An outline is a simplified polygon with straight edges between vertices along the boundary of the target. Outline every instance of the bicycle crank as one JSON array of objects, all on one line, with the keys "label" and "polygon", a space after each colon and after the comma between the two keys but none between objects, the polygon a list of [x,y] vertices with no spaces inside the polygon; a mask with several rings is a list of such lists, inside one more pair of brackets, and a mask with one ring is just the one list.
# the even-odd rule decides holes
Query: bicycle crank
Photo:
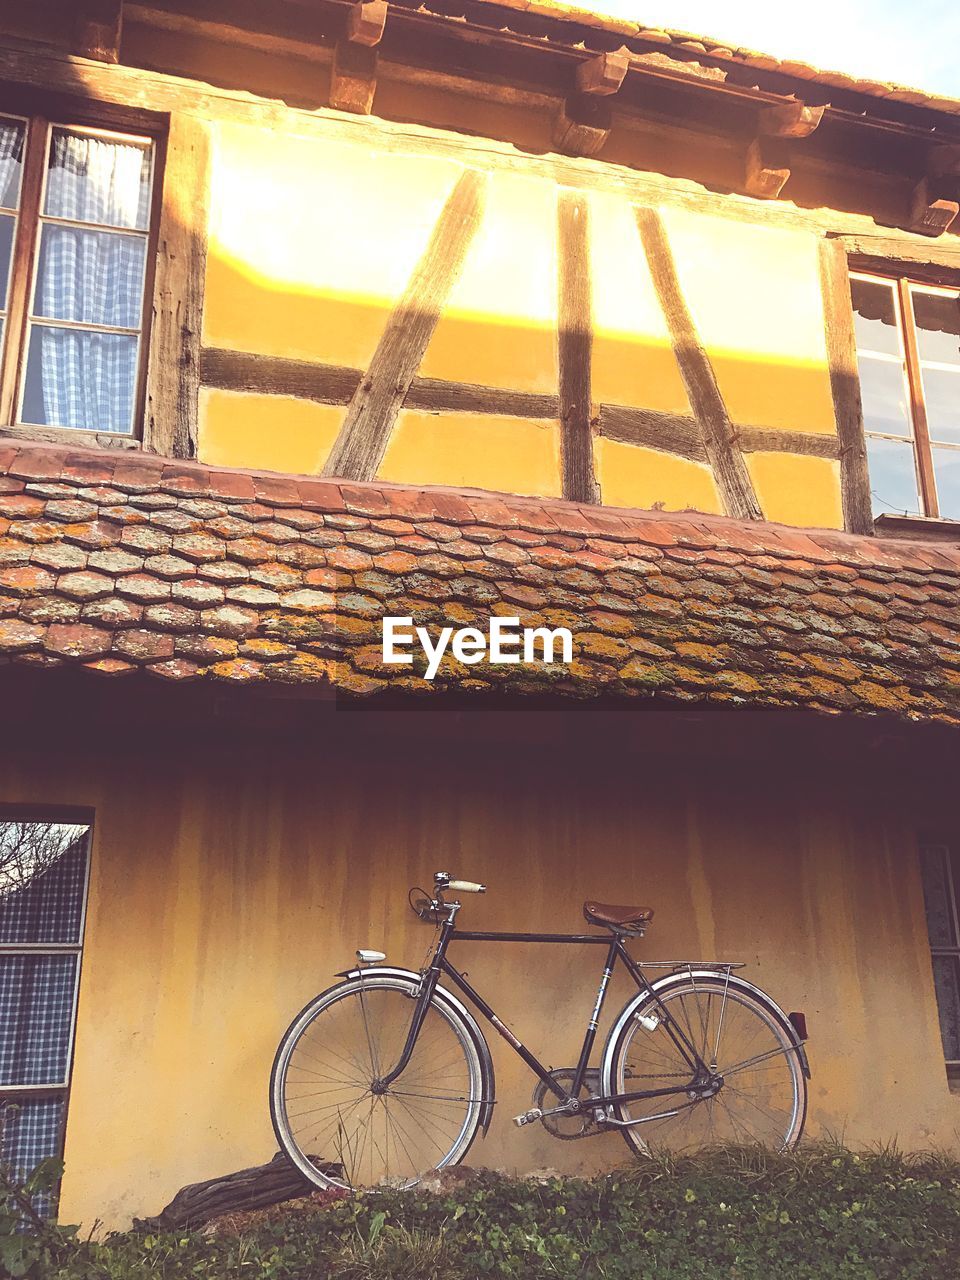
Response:
[{"label": "bicycle crank", "polygon": [[[545,1081],[540,1081],[533,1092],[533,1108],[515,1118],[514,1122],[519,1128],[539,1120],[550,1134],[563,1140],[574,1140],[600,1133],[600,1128],[591,1110],[585,1109],[589,1099],[595,1097],[599,1084],[599,1071],[590,1069],[586,1074],[579,1099],[556,1103],[556,1094]],[[572,1090],[576,1073],[573,1068],[553,1070],[549,1077],[565,1095]],[[544,1103],[555,1103],[548,1106]]]}]

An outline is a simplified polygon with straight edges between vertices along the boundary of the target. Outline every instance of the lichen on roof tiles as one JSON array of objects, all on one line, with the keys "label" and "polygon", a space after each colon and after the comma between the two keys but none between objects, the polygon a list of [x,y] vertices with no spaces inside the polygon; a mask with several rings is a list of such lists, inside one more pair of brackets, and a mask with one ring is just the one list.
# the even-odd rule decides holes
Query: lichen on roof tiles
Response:
[{"label": "lichen on roof tiles", "polygon": [[[479,700],[490,694],[718,703],[960,723],[960,548],[738,521],[695,513],[636,512],[484,493],[424,490],[217,470],[196,464],[49,447],[0,446],[0,660],[43,667],[72,666],[117,679],[142,671],[164,680],[328,688],[351,699],[390,691],[434,696],[453,689]],[[383,666],[381,625],[384,615],[410,616],[425,627],[487,625],[491,614],[518,616],[523,626],[569,627],[575,640],[572,664],[461,666],[446,660],[431,683],[416,669]]]}]

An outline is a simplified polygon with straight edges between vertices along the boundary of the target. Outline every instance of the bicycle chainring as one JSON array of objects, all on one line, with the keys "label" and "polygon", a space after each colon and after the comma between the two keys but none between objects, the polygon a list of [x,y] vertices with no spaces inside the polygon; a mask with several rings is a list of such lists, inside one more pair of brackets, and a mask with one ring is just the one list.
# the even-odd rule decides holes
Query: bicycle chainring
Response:
[{"label": "bicycle chainring", "polygon": [[[553,1136],[563,1140],[575,1140],[602,1132],[591,1111],[568,1114],[561,1112],[542,1115],[541,1124]],[[539,1081],[534,1091],[533,1104],[535,1108],[548,1112],[560,1105],[560,1100],[544,1082]],[[573,1068],[554,1070],[550,1072],[551,1079],[567,1093],[571,1091],[576,1073]],[[588,1069],[580,1094],[581,1099],[597,1096],[599,1087],[599,1071]]]}]

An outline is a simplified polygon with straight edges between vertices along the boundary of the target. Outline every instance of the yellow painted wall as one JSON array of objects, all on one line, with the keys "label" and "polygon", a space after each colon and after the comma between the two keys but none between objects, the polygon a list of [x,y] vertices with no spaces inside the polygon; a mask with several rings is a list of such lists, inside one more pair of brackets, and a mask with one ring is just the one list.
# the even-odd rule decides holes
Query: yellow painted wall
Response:
[{"label": "yellow painted wall", "polygon": [[[370,720],[369,740],[351,746],[338,730],[336,751],[236,741],[215,750],[186,742],[154,754],[47,749],[0,756],[0,784],[4,801],[92,806],[96,813],[62,1203],[63,1219],[114,1226],[159,1210],[181,1186],[271,1158],[275,1146],[268,1116],[267,1084],[274,1047],[291,1018],[364,944],[384,948],[391,961],[418,967],[432,935],[406,908],[407,887],[425,883],[438,866],[487,882],[489,894],[469,902],[463,917],[472,927],[577,930],[583,897],[652,904],[656,921],[636,955],[744,959],[748,974],[783,1004],[807,1012],[811,1035],[810,1133],[842,1133],[851,1144],[895,1137],[907,1146],[955,1145],[960,1099],[947,1091],[914,846],[914,813],[894,787],[858,795],[829,781],[791,781],[788,768],[750,774],[722,766],[599,752],[588,731],[556,770],[551,748],[511,747],[507,738],[473,750],[465,738],[416,749]],[[548,952],[462,945],[471,978],[534,1048],[556,1066],[572,1061],[596,982],[593,961],[572,947]],[[617,1135],[559,1144],[534,1126],[518,1132],[509,1119],[528,1106],[533,1080],[493,1035],[500,1099],[489,1136],[473,1148],[471,1162],[495,1167],[594,1170],[624,1161],[626,1149]],[[523,975],[535,975],[536,1010],[528,1009]]]},{"label": "yellow painted wall", "polygon": [[[482,219],[423,356],[420,377],[554,396],[558,390],[558,184],[545,174],[496,164],[477,152],[429,154],[376,142],[263,130],[220,121],[213,128],[213,172],[203,337],[206,346],[365,370],[431,236],[438,217],[466,163],[486,171]],[[684,295],[735,425],[834,434],[815,238],[811,233],[670,208],[662,211]],[[587,193],[593,401],[689,416],[690,406],[628,198],[616,188],[614,168],[607,186],[601,177]],[[438,483],[546,496],[560,494],[556,431],[545,432],[541,422],[495,416],[406,413],[400,416],[379,472],[379,478],[413,484]],[[217,391],[201,396],[199,457],[212,463],[314,473],[322,470],[344,410],[300,402],[281,394],[242,397]],[[595,467],[603,503],[629,507],[722,509],[709,469],[651,448],[596,440]],[[765,516],[793,525],[841,525],[838,467],[815,459],[769,453],[749,461]]]}]

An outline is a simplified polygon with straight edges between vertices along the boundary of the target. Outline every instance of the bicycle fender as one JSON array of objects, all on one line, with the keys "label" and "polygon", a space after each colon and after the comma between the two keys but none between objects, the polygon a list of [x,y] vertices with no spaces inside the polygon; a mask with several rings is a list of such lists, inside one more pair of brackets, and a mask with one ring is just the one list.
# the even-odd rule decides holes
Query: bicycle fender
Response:
[{"label": "bicycle fender", "polygon": [[[455,995],[438,983],[433,997],[447,1004],[462,1018],[480,1056],[484,1101],[482,1105],[479,1124],[485,1137],[491,1122],[496,1099],[496,1087],[494,1066],[489,1047],[483,1032],[469,1008]],[[348,980],[376,976],[388,976],[408,979],[418,987],[423,979],[419,972],[397,967],[383,966],[365,966],[339,972],[335,976]]]},{"label": "bicycle fender", "polygon": [[[728,986],[749,994],[765,1006],[789,1036],[800,1063],[802,1072],[806,1079],[811,1079],[811,1072],[804,1044],[787,1015],[767,993],[754,984],[734,974],[729,974]],[[612,1092],[612,1061],[613,1051],[623,1030],[630,1020],[650,998],[650,993],[642,991],[630,999],[615,1021],[607,1037],[603,1050],[601,1073],[605,1092]],[[723,977],[717,970],[708,969],[678,970],[650,983],[652,991],[658,995],[668,992],[672,987],[692,979]]]}]

